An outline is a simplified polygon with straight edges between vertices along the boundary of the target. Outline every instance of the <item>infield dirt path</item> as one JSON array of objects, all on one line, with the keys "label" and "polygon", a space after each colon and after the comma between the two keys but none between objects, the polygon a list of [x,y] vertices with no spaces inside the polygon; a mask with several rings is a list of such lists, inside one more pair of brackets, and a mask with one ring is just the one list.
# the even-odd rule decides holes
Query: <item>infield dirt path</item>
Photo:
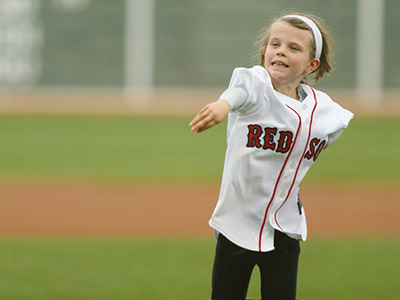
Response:
[{"label": "infield dirt path", "polygon": [[[51,185],[39,184],[4,184],[0,185],[0,235],[11,236],[111,236],[212,236],[212,231],[208,226],[208,220],[214,208],[218,194],[218,186],[174,185],[111,185],[55,184]],[[304,186],[301,191],[301,198],[306,211],[310,236],[333,235],[400,235],[400,187],[394,187]]]}]

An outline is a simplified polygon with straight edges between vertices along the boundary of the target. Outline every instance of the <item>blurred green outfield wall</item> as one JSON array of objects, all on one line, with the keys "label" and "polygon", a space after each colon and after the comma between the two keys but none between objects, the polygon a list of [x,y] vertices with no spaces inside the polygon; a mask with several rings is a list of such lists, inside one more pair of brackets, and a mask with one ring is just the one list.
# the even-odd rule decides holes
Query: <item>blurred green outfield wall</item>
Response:
[{"label": "blurred green outfield wall", "polygon": [[[329,26],[328,27],[337,40],[337,50],[347,54],[337,56],[335,62],[338,71],[329,79],[329,85],[344,88],[352,88],[355,83],[354,73],[355,23],[356,1],[340,0],[336,1],[316,0],[296,1],[290,0],[266,1],[258,0],[253,1],[231,0],[214,1],[210,0],[202,1],[168,0],[158,2],[156,19],[157,29],[156,65],[161,67],[156,71],[155,84],[160,85],[177,85],[182,84],[192,86],[226,86],[234,66],[251,66],[258,63],[258,50],[255,46],[258,36],[274,18],[290,12],[308,12],[322,17]],[[188,75],[188,65],[193,72]]]},{"label": "blurred green outfield wall", "polygon": [[42,69],[42,73],[38,84],[46,86],[118,86],[123,84],[123,67],[124,61],[123,49],[124,27],[124,1],[116,1],[98,0],[89,2],[86,6],[74,9],[55,4],[57,1],[42,1],[41,5],[40,18],[43,28]]},{"label": "blurred green outfield wall", "polygon": [[[356,83],[356,17],[358,1],[354,0],[208,0],[153,0],[154,46],[154,57],[153,84],[157,87],[217,87],[226,86],[233,68],[237,66],[249,66],[256,64],[254,43],[259,32],[275,17],[287,12],[297,11],[315,14],[323,18],[336,41],[335,71],[329,79],[321,83],[322,87],[352,89]],[[22,1],[0,0],[0,87],[73,87],[77,86],[92,87],[123,87],[126,61],[125,44],[126,35],[127,1],[91,0],[26,0]],[[396,76],[400,67],[400,40],[398,36],[400,0],[385,0],[384,87],[394,89],[400,85],[400,76]]]}]

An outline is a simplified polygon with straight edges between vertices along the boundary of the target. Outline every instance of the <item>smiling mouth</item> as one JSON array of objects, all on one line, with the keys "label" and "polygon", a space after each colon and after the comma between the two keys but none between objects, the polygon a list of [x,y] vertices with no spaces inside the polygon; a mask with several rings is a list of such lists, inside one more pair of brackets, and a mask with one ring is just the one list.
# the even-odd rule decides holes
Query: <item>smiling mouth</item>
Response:
[{"label": "smiling mouth", "polygon": [[281,61],[274,61],[273,63],[272,61],[272,66],[278,66],[287,68],[290,66]]}]

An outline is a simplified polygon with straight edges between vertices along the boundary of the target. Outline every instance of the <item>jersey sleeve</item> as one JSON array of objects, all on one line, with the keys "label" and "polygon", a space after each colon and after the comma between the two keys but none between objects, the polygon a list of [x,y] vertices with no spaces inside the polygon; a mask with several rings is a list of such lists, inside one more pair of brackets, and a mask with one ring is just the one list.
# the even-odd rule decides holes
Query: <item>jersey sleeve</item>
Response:
[{"label": "jersey sleeve", "polygon": [[247,95],[246,99],[244,99],[239,107],[236,107],[237,111],[241,112],[250,110],[253,108],[258,106],[260,101],[264,99],[266,84],[267,86],[268,79],[266,70],[260,66],[256,66],[252,68],[235,68],[231,77],[229,88],[239,88],[245,91]]},{"label": "jersey sleeve", "polygon": [[334,143],[342,134],[344,130],[345,129],[339,129],[339,130],[335,132],[328,135],[328,143],[326,147],[327,147]]},{"label": "jersey sleeve", "polygon": [[228,103],[229,107],[230,107],[231,111],[235,111],[241,107],[245,102],[248,96],[247,92],[242,88],[236,87],[233,87],[226,89],[221,95],[218,100],[222,100]]},{"label": "jersey sleeve", "polygon": [[354,116],[354,114],[348,110],[343,108],[339,105],[340,104],[334,103],[334,111],[336,118],[336,126],[328,136],[328,143],[327,147],[331,145],[336,141],[337,141],[347,127],[348,127],[349,123]]}]

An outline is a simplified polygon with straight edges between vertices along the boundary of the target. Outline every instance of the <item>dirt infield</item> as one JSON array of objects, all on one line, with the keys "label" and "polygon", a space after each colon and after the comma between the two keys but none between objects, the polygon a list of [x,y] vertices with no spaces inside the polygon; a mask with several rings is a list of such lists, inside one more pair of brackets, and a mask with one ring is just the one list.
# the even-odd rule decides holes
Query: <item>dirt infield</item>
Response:
[{"label": "dirt infield", "polygon": [[[0,185],[0,236],[13,236],[110,236],[212,236],[212,232],[207,223],[215,205],[218,194],[218,186],[159,185],[133,185],[59,184],[4,184]],[[301,189],[301,198],[306,210],[310,236],[333,235],[400,235],[400,217],[399,187],[347,186],[306,186]]]}]

